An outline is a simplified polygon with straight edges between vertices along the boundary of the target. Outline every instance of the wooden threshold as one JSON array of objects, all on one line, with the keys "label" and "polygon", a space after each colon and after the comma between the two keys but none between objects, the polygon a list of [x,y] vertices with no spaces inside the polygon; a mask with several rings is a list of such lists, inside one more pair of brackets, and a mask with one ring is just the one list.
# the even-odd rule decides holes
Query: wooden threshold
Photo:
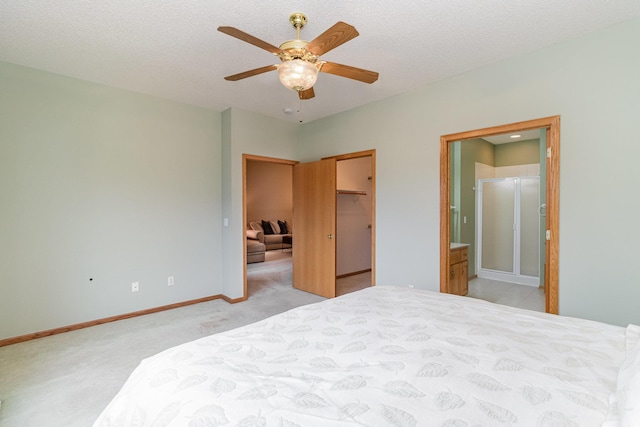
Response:
[{"label": "wooden threshold", "polygon": [[107,323],[164,311],[191,305],[218,299],[222,299],[227,302],[232,304],[244,301],[244,298],[231,299],[224,295],[220,294],[217,295],[176,303],[129,313],[109,317],[48,330],[0,340],[0,347],[19,343],[67,332]]}]

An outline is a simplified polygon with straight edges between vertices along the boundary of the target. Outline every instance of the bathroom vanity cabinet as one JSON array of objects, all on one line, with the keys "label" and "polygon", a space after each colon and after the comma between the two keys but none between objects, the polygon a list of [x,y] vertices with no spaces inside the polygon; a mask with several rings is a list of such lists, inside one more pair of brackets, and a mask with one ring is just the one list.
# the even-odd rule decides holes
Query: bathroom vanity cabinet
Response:
[{"label": "bathroom vanity cabinet", "polygon": [[449,293],[466,296],[468,292],[468,244],[451,244],[450,253],[450,270]]}]

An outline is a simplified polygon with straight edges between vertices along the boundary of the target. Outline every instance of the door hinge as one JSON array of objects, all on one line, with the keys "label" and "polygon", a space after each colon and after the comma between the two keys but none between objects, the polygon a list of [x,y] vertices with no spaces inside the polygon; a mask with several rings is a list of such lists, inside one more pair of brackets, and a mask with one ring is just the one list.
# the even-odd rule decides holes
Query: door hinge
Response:
[{"label": "door hinge", "polygon": [[551,237],[551,233],[550,230],[546,230],[546,236],[545,236],[547,241],[550,241]]},{"label": "door hinge", "polygon": [[546,150],[546,156],[547,158],[551,158],[551,147],[548,147]]}]

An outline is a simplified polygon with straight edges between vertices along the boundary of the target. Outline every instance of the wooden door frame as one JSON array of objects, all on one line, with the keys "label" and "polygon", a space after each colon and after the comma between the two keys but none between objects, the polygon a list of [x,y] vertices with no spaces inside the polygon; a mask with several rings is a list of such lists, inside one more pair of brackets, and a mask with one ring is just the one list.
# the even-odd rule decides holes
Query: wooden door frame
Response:
[{"label": "wooden door frame", "polygon": [[375,286],[375,274],[376,270],[375,266],[376,242],[376,150],[374,149],[328,157],[321,158],[323,159],[336,159],[336,161],[367,157],[371,157],[371,172],[372,176],[371,183],[371,204],[372,202],[371,211],[371,231],[372,235],[371,246],[371,286]]},{"label": "wooden door frame", "polygon": [[545,253],[547,269],[545,296],[545,309],[547,313],[559,314],[559,178],[560,160],[559,156],[560,132],[560,116],[551,116],[543,118],[441,136],[440,141],[440,248],[440,292],[445,293],[449,291],[450,218],[450,144],[457,141],[479,138],[506,133],[545,128],[547,135],[547,151],[551,156],[547,155],[546,184],[546,202],[547,206],[546,227],[550,234]]},{"label": "wooden door frame", "polygon": [[247,216],[246,202],[247,198],[247,161],[258,161],[268,163],[289,165],[292,167],[301,162],[291,160],[247,154],[242,154],[242,219],[243,223],[242,227],[243,269],[243,296],[242,300],[246,300],[248,297],[247,280],[247,259],[246,238]]}]

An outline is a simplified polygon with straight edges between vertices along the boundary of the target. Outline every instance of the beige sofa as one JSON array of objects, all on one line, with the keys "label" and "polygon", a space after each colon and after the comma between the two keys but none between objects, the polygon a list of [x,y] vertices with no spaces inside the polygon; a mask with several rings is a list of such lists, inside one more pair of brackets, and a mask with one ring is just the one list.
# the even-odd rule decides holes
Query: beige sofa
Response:
[{"label": "beige sofa", "polygon": [[[252,239],[257,240],[265,245],[266,250],[283,249],[289,248],[292,246],[287,243],[283,243],[283,237],[286,236],[292,237],[292,233],[282,234],[269,234],[265,235],[261,222],[254,221],[249,224],[250,229],[247,232],[247,239]],[[289,222],[287,222],[288,229],[292,227]],[[269,221],[272,223],[275,221]]]},{"label": "beige sofa", "polygon": [[265,260],[265,255],[266,247],[264,243],[260,242],[262,232],[258,232],[253,230],[247,230],[246,242],[246,246],[247,256],[246,255],[247,264],[253,263],[264,262]]}]

